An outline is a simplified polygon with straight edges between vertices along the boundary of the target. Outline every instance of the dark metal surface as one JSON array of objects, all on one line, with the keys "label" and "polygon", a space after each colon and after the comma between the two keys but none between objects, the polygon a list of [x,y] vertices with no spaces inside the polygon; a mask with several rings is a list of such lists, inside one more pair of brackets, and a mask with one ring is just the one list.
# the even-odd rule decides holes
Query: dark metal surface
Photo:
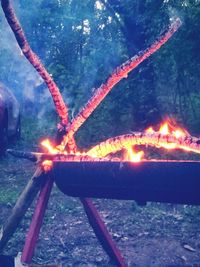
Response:
[{"label": "dark metal surface", "polygon": [[142,203],[147,201],[186,204],[200,204],[200,162],[178,162],[158,161],[133,163],[129,162],[60,162],[56,161],[54,165],[53,171],[56,183],[59,189],[64,193],[70,196],[79,197],[109,198],[112,199],[128,199],[135,200]]}]

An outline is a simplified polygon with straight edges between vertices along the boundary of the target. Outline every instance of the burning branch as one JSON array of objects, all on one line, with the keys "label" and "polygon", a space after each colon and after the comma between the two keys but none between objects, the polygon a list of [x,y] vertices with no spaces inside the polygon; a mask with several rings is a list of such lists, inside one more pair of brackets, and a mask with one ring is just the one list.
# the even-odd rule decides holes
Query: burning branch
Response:
[{"label": "burning branch", "polygon": [[33,162],[42,163],[47,160],[50,161],[56,161],[75,162],[87,162],[94,161],[98,162],[105,161],[119,161],[119,159],[106,157],[102,158],[94,157],[90,156],[85,153],[69,154],[64,154],[60,153],[54,154],[47,153],[29,152],[20,151],[18,150],[8,149],[7,152],[13,156],[19,158],[21,158],[29,160]]},{"label": "burning branch", "polygon": [[[155,43],[145,50],[140,52],[136,55],[114,70],[114,71],[104,84],[103,84],[96,90],[94,94],[75,118],[69,127],[68,132],[64,137],[62,143],[63,147],[66,147],[72,138],[77,131],[106,96],[117,83],[124,78],[127,78],[129,72],[130,72],[146,59],[152,54],[156,52],[160,47],[168,41],[173,34],[177,31],[181,24],[180,18],[177,18],[170,26],[168,30],[163,34],[161,36]],[[73,152],[73,146],[74,142],[72,140],[70,146]]]},{"label": "burning branch", "polygon": [[11,5],[9,0],[1,0],[1,5],[8,23],[14,34],[18,44],[22,51],[24,55],[33,66],[42,78],[48,87],[53,99],[58,115],[63,126],[68,124],[68,109],[65,104],[61,95],[59,89],[46,69],[43,65],[38,57],[32,50],[27,40],[20,24]]},{"label": "burning branch", "polygon": [[190,136],[185,136],[177,138],[173,135],[166,135],[155,132],[151,133],[144,132],[144,133],[135,132],[131,134],[123,135],[108,139],[106,141],[102,142],[90,149],[87,153],[88,156],[97,157],[105,157],[111,153],[115,153],[125,148],[129,148],[135,145],[147,145],[160,148],[162,147],[168,149],[180,149],[200,154],[200,139]]}]

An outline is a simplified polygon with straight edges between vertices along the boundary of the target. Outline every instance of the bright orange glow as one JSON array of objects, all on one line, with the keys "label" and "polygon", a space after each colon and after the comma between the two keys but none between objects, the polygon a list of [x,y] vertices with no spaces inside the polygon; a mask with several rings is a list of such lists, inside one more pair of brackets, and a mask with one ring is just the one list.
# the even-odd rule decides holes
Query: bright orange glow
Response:
[{"label": "bright orange glow", "polygon": [[50,160],[44,160],[42,163],[43,170],[46,172],[50,171],[51,170],[53,166],[53,162]]},{"label": "bright orange glow", "polygon": [[127,148],[125,157],[127,161],[128,160],[132,162],[140,162],[144,155],[144,152],[143,151],[135,152],[133,148],[132,147],[128,148]]},{"label": "bright orange glow", "polygon": [[[78,151],[74,154],[64,150],[64,146],[61,144],[55,147],[53,145],[48,139],[44,140],[41,144],[51,154],[60,154],[82,156],[89,156],[95,158],[103,158],[107,157],[113,159],[113,154],[125,148],[125,153],[123,158],[121,160],[123,161],[140,162],[144,156],[144,151],[140,151],[138,152],[134,151],[133,146],[137,145],[142,146],[140,145],[153,146],[159,148],[164,148],[168,150],[180,149],[197,153],[200,153],[199,147],[191,146],[188,142],[186,137],[191,136],[186,130],[179,127],[176,127],[174,121],[167,120],[160,126],[159,130],[155,130],[152,126],[145,130],[145,133],[135,134],[129,137],[125,136],[121,136],[109,139],[102,143],[98,144],[86,152]],[[53,165],[53,161],[45,160],[42,164],[45,171],[50,171]]]},{"label": "bright orange glow", "polygon": [[[63,146],[61,145],[59,145],[55,147],[53,147],[53,144],[48,140],[50,139],[45,139],[45,140],[41,142],[41,145],[47,149],[48,153],[53,154],[65,154],[65,155],[69,154],[67,151],[63,151]],[[74,154],[78,156],[85,156],[88,154],[84,152],[77,151],[76,153],[69,153],[72,154]]]},{"label": "bright orange glow", "polygon": [[169,133],[169,127],[167,122],[166,122],[162,125],[161,126],[158,132],[163,135],[168,135]]},{"label": "bright orange glow", "polygon": [[173,143],[165,143],[161,142],[160,145],[160,147],[162,147],[169,150],[174,149],[178,148],[177,147],[177,144]]},{"label": "bright orange glow", "polygon": [[[178,139],[179,138],[184,137],[190,134],[184,129],[179,128],[174,126],[172,122],[169,121],[171,120],[167,120],[163,123],[162,123],[158,131],[156,131],[151,127],[150,127],[144,131],[147,133],[159,133],[162,135],[170,135]],[[159,147],[162,147],[169,150],[179,148],[181,147],[174,143],[163,142],[160,142]],[[185,150],[187,150],[182,147],[181,148]]]},{"label": "bright orange glow", "polygon": [[180,138],[186,136],[187,134],[185,130],[180,129],[176,129],[176,130],[172,132],[173,136],[177,137],[175,138]]},{"label": "bright orange glow", "polygon": [[182,129],[179,127],[180,128],[173,126],[173,124],[168,120],[166,121],[162,124],[161,125],[158,131],[156,131],[152,128],[154,127],[150,127],[144,131],[147,133],[156,133],[156,132],[161,134],[164,135],[171,135],[178,139],[179,138],[189,135],[189,133],[184,129]]},{"label": "bright orange glow", "polygon": [[153,128],[154,127],[150,127],[145,130],[146,133],[150,133],[150,134],[155,132]]},{"label": "bright orange glow", "polygon": [[50,154],[56,154],[60,151],[58,149],[54,148],[50,141],[48,140],[50,139],[46,139],[42,141],[41,144],[41,145],[47,149]]}]

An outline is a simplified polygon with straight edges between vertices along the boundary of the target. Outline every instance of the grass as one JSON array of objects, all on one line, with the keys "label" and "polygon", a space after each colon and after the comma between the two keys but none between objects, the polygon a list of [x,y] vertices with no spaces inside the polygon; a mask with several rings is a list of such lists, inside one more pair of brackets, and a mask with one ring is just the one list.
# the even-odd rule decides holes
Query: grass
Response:
[{"label": "grass", "polygon": [[25,150],[23,149],[37,148],[39,145],[41,139],[48,138],[53,138],[55,135],[57,127],[56,126],[57,122],[56,121],[56,117],[54,113],[47,113],[45,117],[39,120],[37,117],[37,115],[29,117],[24,116],[22,117],[21,128],[21,139],[14,145],[15,149],[20,149]]},{"label": "grass", "polygon": [[3,188],[5,189],[0,189],[0,204],[6,205],[10,205],[14,204],[18,196],[18,192],[17,192],[10,188]]}]

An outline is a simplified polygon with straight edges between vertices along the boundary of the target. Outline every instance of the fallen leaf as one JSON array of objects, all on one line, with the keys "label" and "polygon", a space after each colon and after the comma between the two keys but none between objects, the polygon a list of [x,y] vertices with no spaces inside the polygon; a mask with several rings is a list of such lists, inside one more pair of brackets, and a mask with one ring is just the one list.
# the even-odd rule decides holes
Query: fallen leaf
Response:
[{"label": "fallen leaf", "polygon": [[197,251],[194,249],[194,248],[187,244],[186,243],[183,247],[187,250],[193,252]]},{"label": "fallen leaf", "polygon": [[182,261],[186,263],[187,262],[187,258],[183,255],[181,256],[177,255],[177,257],[181,259]]},{"label": "fallen leaf", "polygon": [[185,262],[187,261],[187,258],[184,256],[179,257]]}]

